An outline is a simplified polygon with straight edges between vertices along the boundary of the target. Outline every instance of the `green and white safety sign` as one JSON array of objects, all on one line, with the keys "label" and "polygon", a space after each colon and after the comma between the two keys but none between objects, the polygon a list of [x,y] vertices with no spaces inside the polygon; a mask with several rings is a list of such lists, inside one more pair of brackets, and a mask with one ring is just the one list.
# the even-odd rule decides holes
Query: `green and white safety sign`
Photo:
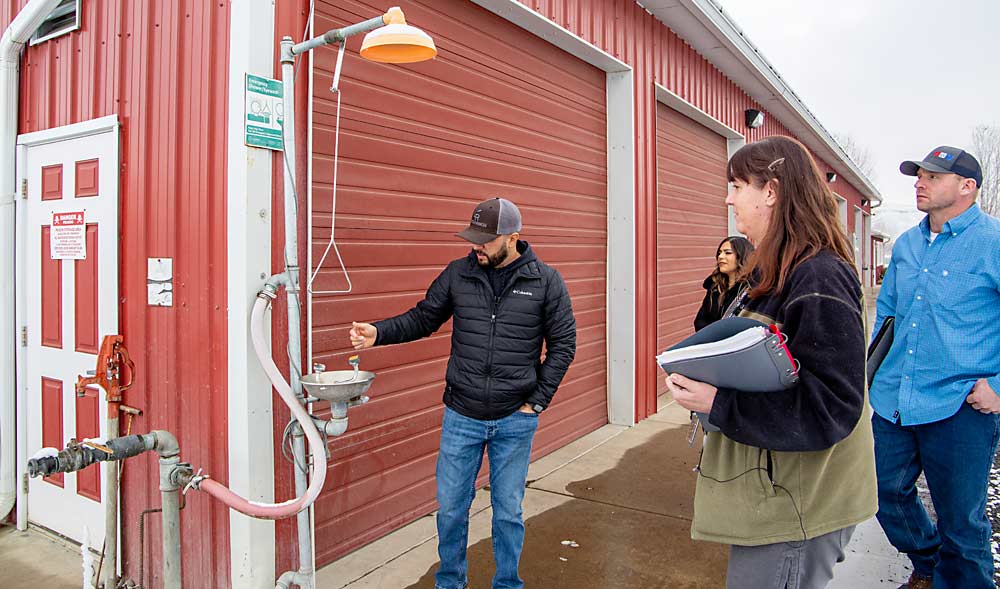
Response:
[{"label": "green and white safety sign", "polygon": [[246,74],[245,145],[278,150],[283,150],[282,126],[283,118],[283,85],[281,81],[250,74]]}]

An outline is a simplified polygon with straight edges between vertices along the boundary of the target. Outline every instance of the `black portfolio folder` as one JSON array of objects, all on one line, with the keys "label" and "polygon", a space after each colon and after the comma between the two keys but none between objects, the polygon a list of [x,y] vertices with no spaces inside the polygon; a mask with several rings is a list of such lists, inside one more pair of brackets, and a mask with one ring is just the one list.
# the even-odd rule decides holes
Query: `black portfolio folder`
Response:
[{"label": "black portfolio folder", "polygon": [[866,369],[869,388],[874,380],[875,375],[892,345],[894,335],[894,317],[890,316],[885,318],[878,332],[873,339],[868,349]]}]

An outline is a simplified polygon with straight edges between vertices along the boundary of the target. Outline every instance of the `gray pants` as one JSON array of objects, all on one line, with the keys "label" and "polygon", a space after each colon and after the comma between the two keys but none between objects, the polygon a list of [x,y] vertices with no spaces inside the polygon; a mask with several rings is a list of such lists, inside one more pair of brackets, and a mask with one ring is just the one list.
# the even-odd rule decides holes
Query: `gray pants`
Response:
[{"label": "gray pants", "polygon": [[832,579],[834,565],[845,558],[844,549],[853,534],[855,525],[804,541],[780,543],[758,546],[731,546],[727,575],[727,589],[824,589]]}]

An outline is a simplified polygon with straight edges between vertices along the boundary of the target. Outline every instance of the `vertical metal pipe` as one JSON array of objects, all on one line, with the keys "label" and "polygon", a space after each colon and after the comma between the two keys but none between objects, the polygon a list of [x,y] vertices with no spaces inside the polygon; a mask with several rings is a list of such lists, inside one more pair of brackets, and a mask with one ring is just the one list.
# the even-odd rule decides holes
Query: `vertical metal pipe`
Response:
[{"label": "vertical metal pipe", "polygon": [[165,589],[182,589],[182,571],[180,554],[179,489],[161,490],[162,514],[163,577]]},{"label": "vertical metal pipe", "polygon": [[[314,568],[312,549],[311,522],[310,516],[312,508],[311,507],[298,513],[296,517],[299,549],[299,567],[300,579],[307,582],[299,585],[301,589],[312,589]],[[304,493],[307,486],[307,472],[308,466],[305,448],[304,433],[297,423],[293,432],[293,453],[296,463],[294,464],[296,496],[300,496]],[[316,451],[323,451],[321,448]]]},{"label": "vertical metal pipe", "polygon": [[155,449],[159,455],[159,466],[162,518],[163,588],[168,589],[182,589],[182,572],[179,509],[179,497],[180,483],[174,477],[174,472],[180,462],[180,452],[176,438],[169,431],[155,430],[150,434]]},{"label": "vertical metal pipe", "polygon": [[[119,480],[118,475],[121,462],[117,461],[110,461],[105,464],[105,485],[107,492],[105,514],[105,558],[106,568],[104,574],[104,588],[111,589],[117,587],[118,518]],[[107,439],[109,441],[119,437],[119,420],[118,416],[119,404],[115,402],[108,402]]]},{"label": "vertical metal pipe", "polygon": [[[301,356],[298,249],[297,240],[296,157],[294,104],[295,98],[293,40],[287,36],[281,40],[281,55],[283,90],[283,115],[284,183],[285,269],[289,283],[286,289],[288,316],[289,383],[295,398],[304,404],[300,378]],[[299,555],[299,570],[308,580],[306,584],[299,583],[305,589],[312,589],[312,545],[310,508],[297,514],[297,528]],[[307,486],[307,473],[299,469],[299,464],[308,465],[301,427],[296,427],[296,433],[293,438],[293,447],[296,495],[301,496]]]},{"label": "vertical metal pipe", "polygon": [[288,316],[288,347],[290,359],[290,384],[296,398],[303,399],[300,378],[301,360],[299,288],[299,268],[298,263],[296,178],[294,94],[294,58],[290,52],[292,38],[286,37],[281,41],[282,51],[283,108],[284,187],[285,271],[288,276],[289,283],[286,289]]}]

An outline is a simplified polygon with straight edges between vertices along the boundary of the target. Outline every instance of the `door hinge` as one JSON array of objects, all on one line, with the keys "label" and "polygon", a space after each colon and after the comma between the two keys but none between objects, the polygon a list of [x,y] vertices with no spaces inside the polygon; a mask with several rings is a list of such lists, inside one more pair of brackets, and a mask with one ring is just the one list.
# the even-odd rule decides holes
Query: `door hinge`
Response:
[{"label": "door hinge", "polygon": [[22,475],[22,479],[23,493],[28,495],[29,491],[29,477],[28,473],[23,473]]},{"label": "door hinge", "polygon": [[22,326],[21,331],[21,343],[22,347],[27,347],[28,343],[28,330],[27,326]]},{"label": "door hinge", "polygon": [[27,199],[28,195],[28,183],[27,178],[23,178],[21,182],[21,191],[22,199]]}]

